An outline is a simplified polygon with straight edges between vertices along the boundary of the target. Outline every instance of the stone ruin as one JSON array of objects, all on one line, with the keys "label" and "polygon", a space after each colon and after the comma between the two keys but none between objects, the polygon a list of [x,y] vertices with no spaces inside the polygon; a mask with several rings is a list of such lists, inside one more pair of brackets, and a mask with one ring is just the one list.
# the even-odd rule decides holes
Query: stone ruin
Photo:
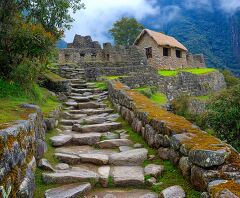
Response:
[{"label": "stone ruin", "polygon": [[128,65],[146,65],[147,63],[146,58],[143,52],[135,46],[124,47],[122,46],[112,46],[111,43],[104,43],[102,48],[98,41],[92,41],[92,37],[88,36],[75,35],[73,42],[68,44],[66,49],[61,49],[59,55],[59,62],[62,63],[69,62],[74,63],[93,62],[97,62],[120,63],[125,63]]}]

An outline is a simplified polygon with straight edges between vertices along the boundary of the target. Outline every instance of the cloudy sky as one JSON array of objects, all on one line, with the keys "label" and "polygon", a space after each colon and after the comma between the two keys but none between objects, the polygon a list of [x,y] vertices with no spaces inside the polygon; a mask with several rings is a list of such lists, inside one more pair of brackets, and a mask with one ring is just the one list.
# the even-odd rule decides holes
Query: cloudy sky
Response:
[{"label": "cloudy sky", "polygon": [[[154,17],[159,18],[166,23],[170,21],[175,19],[181,12],[181,8],[174,6],[161,6],[161,0],[83,0],[86,6],[86,10],[82,10],[77,13],[72,15],[75,21],[72,25],[71,30],[66,31],[65,34],[66,35],[65,39],[67,42],[71,42],[75,34],[86,35],[91,35],[93,39],[101,42],[105,42],[110,41],[109,35],[107,34],[113,23],[117,20],[124,16],[134,17],[140,21],[145,19],[148,17]],[[220,9],[227,14],[235,12],[236,10],[240,8],[240,0],[178,0],[182,2],[184,7],[188,9],[196,9],[206,8],[210,10],[215,4]]]}]

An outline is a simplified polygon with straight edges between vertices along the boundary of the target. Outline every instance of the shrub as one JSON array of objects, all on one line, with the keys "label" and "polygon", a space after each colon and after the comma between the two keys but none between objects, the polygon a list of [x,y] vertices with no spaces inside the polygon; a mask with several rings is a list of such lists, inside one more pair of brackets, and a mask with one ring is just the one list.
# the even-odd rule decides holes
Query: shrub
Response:
[{"label": "shrub", "polygon": [[231,87],[236,85],[239,84],[240,84],[240,78],[238,78],[235,76],[234,76],[232,72],[228,70],[226,70],[222,71],[222,72],[225,78],[226,84],[227,82],[227,87]]},{"label": "shrub", "polygon": [[240,148],[240,99],[239,101],[240,95],[240,85],[238,85],[231,88],[232,89],[225,90],[213,97],[210,101],[206,108],[206,112],[203,117],[203,121],[205,122],[208,127],[213,129],[218,137],[223,140],[227,140],[227,142],[231,144],[236,148]]},{"label": "shrub", "polygon": [[45,65],[40,63],[37,59],[34,61],[29,61],[28,59],[24,59],[18,66],[17,64],[16,68],[11,72],[10,76],[12,81],[17,82],[21,85],[27,88],[27,87],[31,87],[36,81],[40,73],[45,69]]}]

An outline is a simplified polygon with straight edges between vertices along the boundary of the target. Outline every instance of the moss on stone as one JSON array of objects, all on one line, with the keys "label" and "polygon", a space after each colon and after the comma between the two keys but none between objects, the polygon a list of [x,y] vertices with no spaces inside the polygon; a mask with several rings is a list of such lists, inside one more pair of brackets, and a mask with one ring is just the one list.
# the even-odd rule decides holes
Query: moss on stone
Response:
[{"label": "moss on stone", "polygon": [[[148,98],[137,91],[133,90],[126,90],[125,91],[128,96],[133,99],[138,111],[147,113],[148,119],[149,121],[154,120],[162,121],[164,124],[166,134],[168,135],[184,133],[188,133],[192,134],[192,137],[188,139],[183,141],[187,148],[192,149],[220,150],[224,147],[220,147],[217,145],[224,144],[220,140],[215,137],[205,133],[195,126],[190,122],[184,118],[180,116],[174,114],[167,111],[155,104]],[[114,82],[114,88],[121,90],[125,87],[121,82]]]},{"label": "moss on stone", "polygon": [[232,180],[229,181],[224,183],[222,183],[211,188],[210,192],[213,198],[215,198],[217,194],[218,193],[226,189],[230,190],[233,193],[239,197],[240,197],[240,184],[239,184]]}]

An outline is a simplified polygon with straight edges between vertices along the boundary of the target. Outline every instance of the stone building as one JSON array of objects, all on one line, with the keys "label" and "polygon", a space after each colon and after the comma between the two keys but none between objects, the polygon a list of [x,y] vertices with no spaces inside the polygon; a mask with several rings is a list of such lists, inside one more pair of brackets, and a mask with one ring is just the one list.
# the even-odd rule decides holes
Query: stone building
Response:
[{"label": "stone building", "polygon": [[68,44],[67,48],[63,49],[60,49],[59,56],[59,63],[63,63],[67,62],[76,63],[97,62],[112,63],[122,63],[126,65],[146,65],[147,61],[144,53],[136,46],[125,47],[121,46],[112,46],[111,43],[104,43],[102,48],[98,41],[92,41],[91,36],[85,36],[75,35],[73,42]]},{"label": "stone building", "polygon": [[147,61],[150,66],[155,67],[161,69],[169,69],[174,70],[172,69],[192,68],[196,68],[205,67],[205,63],[203,55],[193,55],[189,53],[187,48],[182,44],[174,38],[166,35],[162,33],[156,32],[148,29],[144,29],[134,42],[134,45],[142,49],[145,54],[147,58]]}]

